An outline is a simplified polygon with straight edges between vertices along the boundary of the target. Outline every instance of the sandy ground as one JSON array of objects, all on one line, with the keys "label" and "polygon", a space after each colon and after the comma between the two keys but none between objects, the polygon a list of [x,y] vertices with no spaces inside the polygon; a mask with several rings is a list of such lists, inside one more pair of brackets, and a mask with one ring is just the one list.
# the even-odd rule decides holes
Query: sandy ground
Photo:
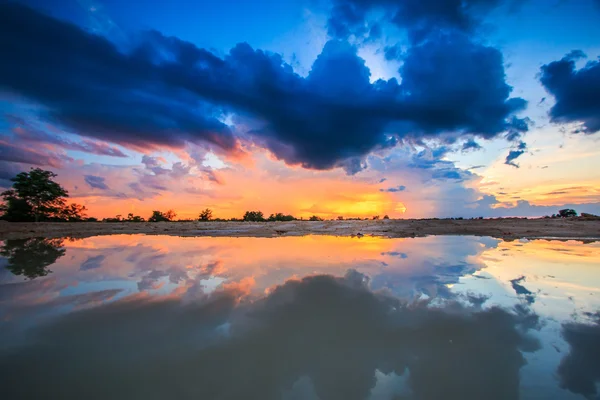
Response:
[{"label": "sandy ground", "polygon": [[12,223],[0,221],[0,240],[35,237],[83,237],[112,234],[153,234],[187,236],[238,236],[259,237],[292,236],[316,234],[345,236],[358,235],[375,235],[389,237],[409,237],[431,235],[465,235],[488,236],[507,239],[530,238],[551,238],[600,239],[600,220],[573,219],[496,219],[484,220],[389,220],[367,221],[332,221],[312,222],[306,221],[253,223],[249,222],[172,222],[150,223],[114,223],[92,222],[70,223]]}]

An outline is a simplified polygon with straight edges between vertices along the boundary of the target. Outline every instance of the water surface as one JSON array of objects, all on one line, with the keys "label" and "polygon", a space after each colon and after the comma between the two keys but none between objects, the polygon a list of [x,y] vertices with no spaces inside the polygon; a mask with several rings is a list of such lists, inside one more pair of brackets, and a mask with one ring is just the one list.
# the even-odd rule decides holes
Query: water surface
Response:
[{"label": "water surface", "polygon": [[0,263],[0,395],[10,399],[516,399],[558,399],[597,398],[600,370],[600,244],[546,240],[505,242],[485,237],[447,236],[408,239],[356,238],[320,236],[268,238],[182,238],[171,236],[117,235],[78,239],[47,239],[9,240],[2,243]]}]

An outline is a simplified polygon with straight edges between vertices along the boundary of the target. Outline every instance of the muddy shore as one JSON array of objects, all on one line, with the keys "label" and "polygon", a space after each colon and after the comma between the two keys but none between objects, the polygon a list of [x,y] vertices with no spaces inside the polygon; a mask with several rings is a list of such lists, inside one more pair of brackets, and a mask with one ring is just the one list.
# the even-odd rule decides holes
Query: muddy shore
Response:
[{"label": "muddy shore", "polygon": [[125,222],[115,223],[93,222],[65,223],[12,223],[0,221],[0,240],[36,237],[84,237],[114,234],[147,234],[185,236],[201,236],[264,237],[311,235],[336,235],[340,236],[365,235],[375,235],[387,237],[410,237],[432,235],[465,235],[488,236],[507,239],[532,238],[549,238],[600,239],[600,220],[573,219],[500,219],[478,220],[408,220],[332,221],[252,222],[185,222],[137,223]]}]

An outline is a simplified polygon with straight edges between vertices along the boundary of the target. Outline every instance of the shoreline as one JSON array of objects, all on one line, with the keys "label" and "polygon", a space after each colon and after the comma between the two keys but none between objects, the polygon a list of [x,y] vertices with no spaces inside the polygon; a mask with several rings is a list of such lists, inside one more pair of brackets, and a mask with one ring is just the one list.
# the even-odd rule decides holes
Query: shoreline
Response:
[{"label": "shoreline", "polygon": [[528,219],[507,218],[501,219],[466,220],[435,220],[431,219],[411,220],[368,220],[264,222],[142,222],[61,222],[15,223],[0,221],[0,240],[13,239],[24,239],[36,237],[46,237],[50,238],[67,237],[81,238],[93,236],[117,234],[140,234],[186,236],[273,237],[315,235],[350,236],[359,234],[398,238],[402,238],[435,235],[460,235],[487,236],[509,240],[525,238],[530,239],[594,241],[600,240],[600,220],[593,220],[578,218],[556,219]]}]

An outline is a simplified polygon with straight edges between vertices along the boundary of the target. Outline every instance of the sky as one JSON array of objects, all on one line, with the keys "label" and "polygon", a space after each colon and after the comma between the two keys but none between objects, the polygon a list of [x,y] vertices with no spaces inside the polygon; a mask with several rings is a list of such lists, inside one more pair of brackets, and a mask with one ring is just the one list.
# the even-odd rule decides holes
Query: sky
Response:
[{"label": "sky", "polygon": [[74,202],[87,206],[89,216],[101,218],[131,213],[147,217],[155,210],[175,209],[179,218],[196,218],[203,208],[211,208],[216,218],[240,217],[248,210],[328,218],[386,216],[393,218],[535,216],[550,215],[563,208],[600,214],[600,0],[302,0],[210,1],[24,0],[0,2],[0,186],[6,188],[16,173],[37,167],[54,171]]}]

